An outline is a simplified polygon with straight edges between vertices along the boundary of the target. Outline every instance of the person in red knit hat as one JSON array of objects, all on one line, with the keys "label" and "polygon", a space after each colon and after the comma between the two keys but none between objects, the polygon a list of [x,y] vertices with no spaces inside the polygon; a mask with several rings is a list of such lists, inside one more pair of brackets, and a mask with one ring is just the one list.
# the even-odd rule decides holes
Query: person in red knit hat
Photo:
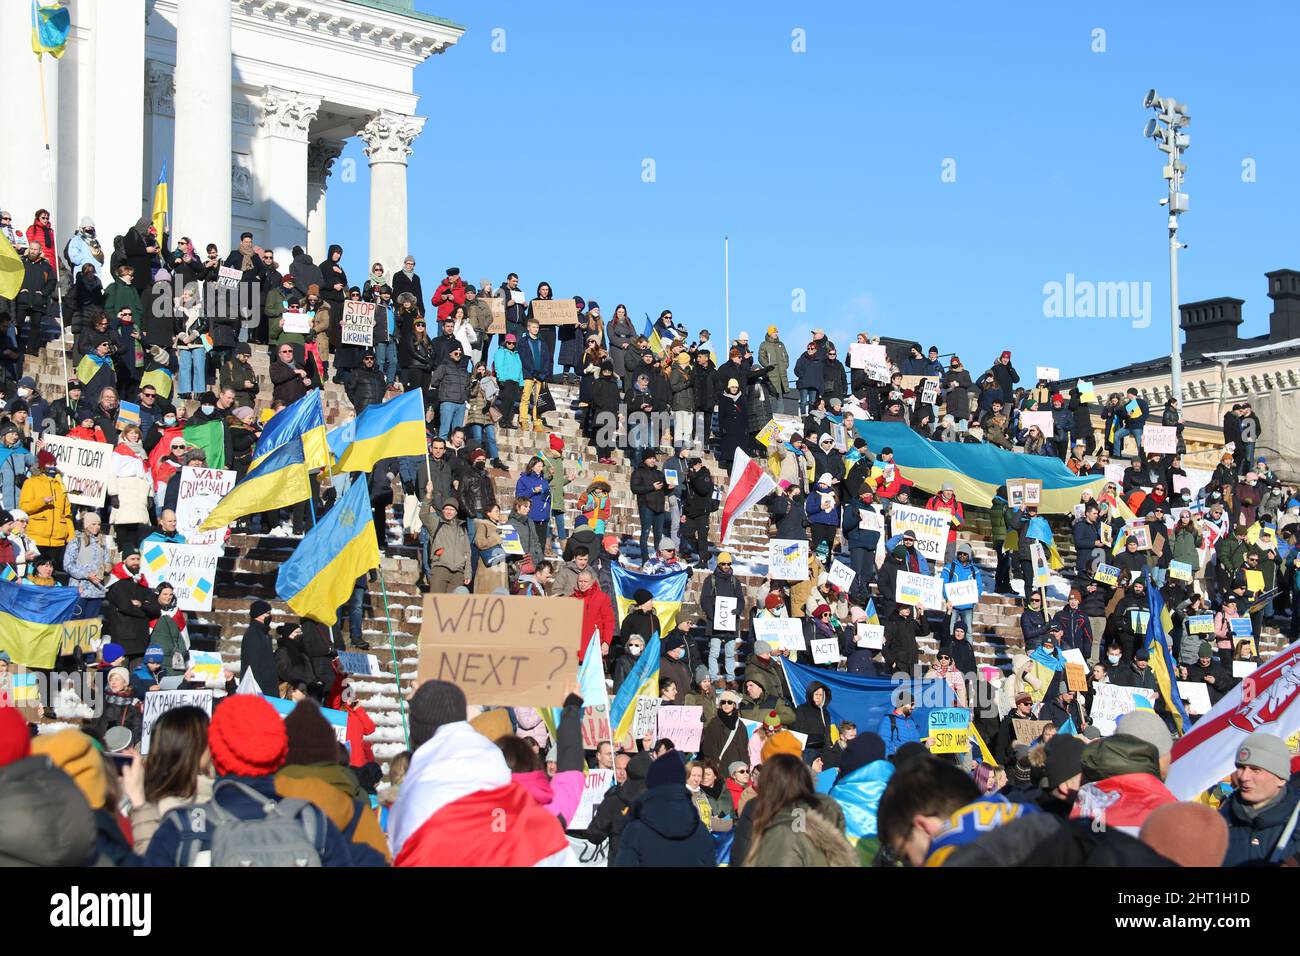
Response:
[{"label": "person in red knit hat", "polygon": [[290,744],[283,719],[265,699],[256,695],[236,695],[225,698],[215,709],[209,729],[208,744],[216,780],[211,803],[172,810],[164,816],[145,856],[145,866],[270,865],[265,857],[249,858],[230,854],[222,838],[221,827],[230,825],[230,816],[240,821],[266,821],[269,829],[277,816],[289,816],[302,826],[303,840],[290,851],[290,855],[274,862],[279,865],[345,867],[354,865],[350,843],[319,808],[304,801],[282,801],[275,787],[275,774],[285,763]]}]

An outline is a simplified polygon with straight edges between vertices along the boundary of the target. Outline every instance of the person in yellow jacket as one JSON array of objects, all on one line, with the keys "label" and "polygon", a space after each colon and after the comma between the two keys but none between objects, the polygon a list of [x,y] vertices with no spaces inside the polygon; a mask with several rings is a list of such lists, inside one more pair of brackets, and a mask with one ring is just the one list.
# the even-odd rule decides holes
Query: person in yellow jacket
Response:
[{"label": "person in yellow jacket", "polygon": [[40,471],[27,479],[23,485],[20,497],[20,509],[29,515],[28,536],[36,543],[42,554],[54,559],[55,570],[62,569],[62,552],[75,533],[67,491],[58,473],[57,459],[51,452],[42,449],[38,455],[37,463]]}]

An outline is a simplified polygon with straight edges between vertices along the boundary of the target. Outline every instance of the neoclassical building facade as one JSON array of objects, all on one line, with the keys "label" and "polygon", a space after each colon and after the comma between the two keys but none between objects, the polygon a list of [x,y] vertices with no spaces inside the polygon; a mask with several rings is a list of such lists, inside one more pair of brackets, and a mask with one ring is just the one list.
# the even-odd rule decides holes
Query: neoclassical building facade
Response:
[{"label": "neoclassical building facade", "polygon": [[[407,162],[426,118],[417,114],[414,69],[460,40],[464,27],[414,10],[410,0],[70,0],[73,30],[64,57],[39,64],[30,49],[30,5],[10,0],[0,5],[0,81],[11,94],[0,100],[0,124],[9,140],[0,154],[0,204],[25,225],[36,208],[53,208],[57,235],[63,243],[84,215],[94,218],[101,236],[110,239],[150,211],[155,182],[165,163],[168,172],[172,234],[226,249],[247,229],[284,264],[293,245],[305,245],[316,260],[326,257],[327,194],[332,171],[347,139],[360,137],[370,169],[370,259],[397,269],[407,249]],[[43,71],[50,152],[46,155],[38,71]]]}]

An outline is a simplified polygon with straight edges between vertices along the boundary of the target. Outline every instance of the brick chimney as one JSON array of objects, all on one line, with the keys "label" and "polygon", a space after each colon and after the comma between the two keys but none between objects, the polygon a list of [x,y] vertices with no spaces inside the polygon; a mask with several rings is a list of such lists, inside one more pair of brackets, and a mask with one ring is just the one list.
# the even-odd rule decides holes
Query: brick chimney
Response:
[{"label": "brick chimney", "polygon": [[1273,300],[1273,310],[1270,315],[1269,342],[1273,343],[1300,338],[1300,272],[1288,269],[1283,269],[1265,274],[1269,284],[1268,296]]},{"label": "brick chimney", "polygon": [[1242,322],[1241,308],[1245,300],[1228,297],[1221,297],[1192,303],[1180,304],[1180,325],[1185,334],[1184,351],[1199,352],[1227,351],[1242,346],[1237,330]]}]

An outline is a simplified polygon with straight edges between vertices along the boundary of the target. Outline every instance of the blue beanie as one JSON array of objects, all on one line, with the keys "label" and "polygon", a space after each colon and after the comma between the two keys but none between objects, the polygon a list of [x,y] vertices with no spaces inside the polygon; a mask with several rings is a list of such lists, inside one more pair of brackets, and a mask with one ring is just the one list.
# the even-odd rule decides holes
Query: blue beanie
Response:
[{"label": "blue beanie", "polygon": [[162,647],[155,644],[147,647],[144,653],[144,663],[162,663],[164,659],[164,655]]},{"label": "blue beanie", "polygon": [[117,643],[110,642],[102,645],[100,651],[100,661],[104,664],[111,664],[117,660],[126,656],[123,646]]},{"label": "blue beanie", "polygon": [[685,766],[681,756],[677,751],[673,750],[654,760],[646,776],[646,790],[661,786],[684,786],[686,781]]}]

